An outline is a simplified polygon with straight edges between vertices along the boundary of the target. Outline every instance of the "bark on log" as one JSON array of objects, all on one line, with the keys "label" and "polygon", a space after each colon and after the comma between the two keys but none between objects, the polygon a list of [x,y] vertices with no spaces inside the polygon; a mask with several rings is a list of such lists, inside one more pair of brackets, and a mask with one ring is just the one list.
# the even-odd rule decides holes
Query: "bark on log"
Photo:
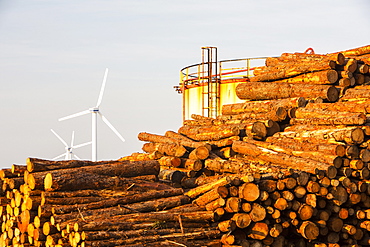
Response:
[{"label": "bark on log", "polygon": [[26,161],[27,170],[30,172],[37,172],[54,170],[59,169],[65,169],[89,166],[90,166],[100,165],[117,162],[115,161],[102,161],[94,162],[83,160],[75,160],[55,161],[42,159],[29,157]]},{"label": "bark on log", "polygon": [[338,90],[334,86],[326,85],[295,84],[281,83],[255,82],[247,82],[239,84],[236,88],[236,93],[239,98],[243,100],[267,100],[288,98],[297,97],[303,97],[307,99],[321,97],[328,100],[330,102],[334,102],[338,100],[339,96]]},{"label": "bark on log", "polygon": [[240,132],[238,128],[234,127],[224,126],[207,126],[203,127],[197,126],[199,127],[189,126],[181,126],[178,131],[179,133],[188,137],[194,140],[201,141],[215,141],[219,140],[233,136],[238,136]]},{"label": "bark on log", "polygon": [[164,155],[164,154],[156,150],[150,153],[141,153],[137,152],[130,154],[132,155],[122,157],[117,160],[120,161],[142,161],[157,160],[163,157]]},{"label": "bark on log", "polygon": [[191,151],[189,155],[189,159],[196,160],[204,160],[208,158],[210,150],[205,146],[200,146]]},{"label": "bark on log", "polygon": [[[257,146],[269,149],[273,151],[280,152],[286,154],[295,156],[314,160],[332,165],[336,168],[340,168],[341,167],[343,162],[341,158],[339,156],[335,155],[326,154],[319,151],[318,152],[305,150],[295,150],[285,146],[280,143],[280,144],[276,145],[272,143],[268,142],[264,142],[251,140],[244,140]],[[336,174],[333,169],[334,174],[330,174],[330,178],[335,178]]]},{"label": "bark on log", "polygon": [[280,138],[271,136],[266,138],[266,142],[272,143],[275,145],[283,147],[287,149],[293,150],[296,151],[313,151],[326,153],[332,155],[336,155],[342,157],[346,155],[346,145],[342,144],[337,144],[317,143],[301,142],[295,139],[291,138]]},{"label": "bark on log", "polygon": [[[345,57],[352,56],[358,56],[370,53],[370,46],[368,45],[360,47],[351,49],[350,49],[343,51],[339,52],[342,53]],[[333,53],[331,54],[335,54],[337,53]]]},{"label": "bark on log", "polygon": [[338,52],[339,53],[325,54],[317,54],[297,53],[282,53],[280,57],[274,58],[267,58],[266,61],[266,66],[275,66],[274,62],[275,63],[282,63],[278,61],[280,61],[284,62],[285,61],[289,61],[294,62],[298,61],[300,63],[311,62],[323,60],[331,60],[336,62],[337,64],[342,65],[345,63],[345,57],[342,53]]},{"label": "bark on log", "polygon": [[308,125],[296,125],[294,126],[290,126],[285,128],[284,132],[279,132],[274,134],[274,137],[287,137],[297,139],[303,139],[307,138],[311,140],[315,139],[327,142],[328,143],[344,142],[351,145],[354,144],[361,144],[364,140],[365,137],[364,130],[358,127],[345,126],[334,128],[329,128],[326,126],[321,127],[317,125],[316,126]]},{"label": "bark on log", "polygon": [[231,183],[231,179],[229,176],[225,176],[218,180],[217,181],[205,184],[189,190],[183,194],[186,195],[190,197],[190,198],[194,198],[212,189],[217,186],[223,186]]},{"label": "bark on log", "polygon": [[254,70],[254,75],[256,76],[250,78],[250,81],[256,82],[259,81],[272,81],[291,77],[309,72],[327,70],[334,69],[336,64],[334,61],[327,59],[323,59],[320,61],[308,61],[304,63],[294,62],[289,62],[276,66],[270,66],[260,67]]},{"label": "bark on log", "polygon": [[235,141],[233,144],[234,151],[241,153],[250,155],[255,156],[268,162],[276,163],[283,167],[296,169],[314,174],[317,174],[319,169],[320,170],[324,171],[329,174],[333,174],[331,170],[336,168],[331,165],[309,159],[302,158],[289,155],[283,153],[279,153],[268,149],[257,146],[255,144],[239,141]]},{"label": "bark on log", "polygon": [[186,147],[195,148],[206,145],[209,150],[211,150],[211,145],[204,142],[199,142],[192,140],[185,136],[179,133],[172,131],[166,131],[165,136],[175,140],[182,145]]},{"label": "bark on log", "polygon": [[180,145],[176,143],[158,143],[148,142],[150,143],[145,143],[142,148],[143,151],[148,153],[152,153],[154,151],[158,151],[166,155],[171,156],[180,157],[184,156],[187,151],[184,146]]},{"label": "bark on log", "polygon": [[154,246],[158,245],[159,241],[169,240],[180,241],[184,240],[197,239],[212,238],[221,237],[221,234],[219,230],[202,230],[202,231],[190,233],[175,233],[167,235],[159,235],[145,236],[136,238],[122,239],[112,240],[90,241],[85,241],[86,245],[91,247],[104,246],[127,246],[131,244],[146,242],[148,243],[155,242]]},{"label": "bark on log", "polygon": [[70,220],[74,221],[82,216],[83,216],[83,220],[87,221],[101,219],[108,219],[113,216],[129,214],[140,212],[144,212],[159,211],[166,209],[174,208],[174,207],[190,203],[190,198],[184,195],[175,196],[156,199],[148,201],[116,206],[114,207],[109,207],[109,210],[106,208],[89,210],[81,212],[75,212],[67,214],[55,215],[53,217],[54,225],[60,223]]},{"label": "bark on log", "polygon": [[366,89],[356,88],[350,88],[346,90],[344,94],[340,99],[340,101],[353,101],[364,100],[368,100],[370,96],[370,91]]},{"label": "bark on log", "polygon": [[226,117],[224,118],[228,118],[228,120],[256,120],[254,121],[261,120],[271,120],[279,122],[284,120],[286,119],[288,114],[286,109],[283,107],[277,107],[267,112],[246,112],[235,115],[231,115],[229,118],[227,115],[223,116],[221,116],[221,118]]},{"label": "bark on log", "polygon": [[[153,199],[169,197],[183,194],[183,190],[180,188],[173,188],[175,189],[170,189],[155,191],[157,190],[133,194],[129,194],[123,197],[113,198],[107,198],[103,201],[96,202],[85,204],[70,205],[66,205],[62,206],[62,205],[55,206],[53,210],[54,214],[66,214],[74,211],[75,212],[79,210],[84,211],[93,209],[106,208],[113,207],[113,206],[129,204]],[[66,198],[61,198],[64,199]]]},{"label": "bark on log", "polygon": [[[132,177],[144,175],[152,175],[150,174],[158,175],[159,171],[159,163],[156,161],[133,161],[131,162],[117,162],[109,164],[100,165],[94,166],[92,170],[87,167],[83,167],[70,169],[56,170],[51,171],[45,174],[44,185],[45,190],[61,190],[60,188],[65,181],[67,184],[72,182],[65,180],[72,179],[78,174],[81,181],[85,175],[90,174],[95,174],[101,176],[112,176],[111,180],[114,179],[118,181],[121,177]],[[112,177],[117,175],[116,179]],[[78,188],[73,189],[70,190],[82,189]],[[101,181],[102,184],[106,181]],[[102,186],[102,188],[108,188],[103,186]],[[86,176],[87,179],[90,176]],[[96,181],[95,183],[101,183]],[[86,184],[85,187],[89,185]]]},{"label": "bark on log", "polygon": [[275,100],[250,101],[247,101],[243,103],[227,104],[222,106],[222,114],[225,115],[232,115],[245,113],[250,112],[256,112],[258,113],[263,112],[267,112],[278,107],[282,107],[287,109],[297,107],[301,107],[305,106],[306,102],[306,100],[302,97],[299,97],[295,98],[290,98]]},{"label": "bark on log", "polygon": [[293,83],[302,84],[314,84],[319,85],[330,84],[334,84],[338,79],[338,72],[335,70],[331,69],[329,70],[317,71],[309,73],[306,73],[292,77],[286,79],[276,80],[275,79],[274,83],[290,83],[295,84]]},{"label": "bark on log", "polygon": [[95,174],[89,173],[84,174],[82,173],[73,173],[69,174],[60,174],[60,176],[56,176],[56,174],[45,177],[46,182],[45,185],[46,185],[45,190],[50,191],[70,191],[88,189],[109,189],[124,190],[129,188],[131,189],[135,188],[136,190],[143,189],[155,188],[160,189],[168,188],[170,187],[163,184],[152,182],[147,182],[145,181],[119,177],[113,177]]},{"label": "bark on log", "polygon": [[[330,123],[330,122],[335,123],[349,125],[363,125],[366,121],[366,115],[363,113],[355,113],[338,111],[328,110],[313,108],[298,108],[294,113],[294,117],[303,120],[308,119],[307,122],[310,122],[310,120],[317,119],[322,119],[323,123],[321,124]],[[317,123],[321,123],[318,120]],[[291,120],[294,122],[294,119]]]}]

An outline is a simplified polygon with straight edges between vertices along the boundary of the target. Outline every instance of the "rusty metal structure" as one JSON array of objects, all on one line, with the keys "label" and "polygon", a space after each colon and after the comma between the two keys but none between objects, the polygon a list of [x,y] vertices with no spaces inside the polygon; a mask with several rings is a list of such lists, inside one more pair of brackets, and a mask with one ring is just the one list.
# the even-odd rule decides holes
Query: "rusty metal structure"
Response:
[{"label": "rusty metal structure", "polygon": [[264,64],[266,57],[251,58],[235,59],[218,61],[218,52],[217,47],[209,46],[201,47],[201,63],[188,66],[180,70],[180,81],[178,86],[175,86],[176,91],[182,95],[183,120],[190,119],[192,114],[195,114],[214,118],[221,114],[221,105],[242,102],[235,94],[235,89],[238,84],[247,81],[249,77],[253,76],[253,68]]}]

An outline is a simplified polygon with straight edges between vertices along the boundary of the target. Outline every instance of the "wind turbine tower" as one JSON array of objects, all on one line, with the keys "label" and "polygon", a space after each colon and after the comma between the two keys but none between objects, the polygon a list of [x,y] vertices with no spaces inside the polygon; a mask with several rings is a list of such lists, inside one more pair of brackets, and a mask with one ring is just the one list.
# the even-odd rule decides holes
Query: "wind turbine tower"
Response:
[{"label": "wind turbine tower", "polygon": [[96,106],[88,109],[81,112],[76,113],[59,119],[59,121],[61,121],[73,118],[91,113],[92,117],[92,161],[97,161],[97,123],[98,115],[100,116],[103,121],[118,137],[123,142],[125,142],[125,140],[121,135],[108,120],[107,118],[103,116],[99,109],[100,105],[101,105],[105,87],[108,73],[108,68],[106,68],[100,92]]}]

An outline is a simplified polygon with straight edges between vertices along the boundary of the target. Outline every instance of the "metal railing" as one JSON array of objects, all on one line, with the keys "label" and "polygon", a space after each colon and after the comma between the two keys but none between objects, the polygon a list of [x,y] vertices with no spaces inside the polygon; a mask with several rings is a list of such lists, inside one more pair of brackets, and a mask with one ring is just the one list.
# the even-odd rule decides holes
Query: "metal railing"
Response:
[{"label": "metal railing", "polygon": [[213,63],[209,66],[205,66],[205,63],[201,63],[188,66],[180,70],[180,81],[178,86],[175,86],[176,90],[180,93],[185,89],[189,88],[203,85],[209,81],[209,76],[207,68],[214,66],[218,66],[218,74],[212,74],[212,79],[219,80],[221,84],[222,81],[236,79],[248,78],[253,76],[253,71],[255,67],[264,66],[266,57],[258,57],[256,58],[250,58],[238,59],[224,60],[216,62],[210,62]]}]

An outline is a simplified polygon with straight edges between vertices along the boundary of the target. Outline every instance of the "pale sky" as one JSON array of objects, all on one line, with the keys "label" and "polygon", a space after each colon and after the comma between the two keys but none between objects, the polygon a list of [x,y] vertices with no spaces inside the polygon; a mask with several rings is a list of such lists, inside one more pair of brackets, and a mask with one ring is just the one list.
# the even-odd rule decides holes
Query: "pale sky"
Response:
[{"label": "pale sky", "polygon": [[[0,168],[10,167],[14,164],[24,164],[28,156],[50,159],[64,152],[64,146],[49,129],[54,129],[66,142],[70,143],[72,131],[75,131],[75,145],[91,140],[91,115],[59,122],[60,118],[95,106],[106,67],[110,69],[100,110],[127,141],[123,143],[101,120],[98,124],[98,160],[117,159],[135,152],[141,152],[142,142],[137,139],[138,132],[148,132],[162,135],[168,130],[177,131],[182,123],[181,96],[172,88],[179,83],[179,72],[182,67],[201,62],[201,46],[217,46],[219,60],[254,57],[277,56],[284,52],[302,52],[311,47],[318,53],[329,53],[369,45],[370,41],[370,2],[366,0],[312,0],[308,1],[286,0],[231,0],[227,1],[211,0],[196,1],[120,0],[105,1],[101,0],[0,0]],[[82,159],[91,159],[91,146],[73,150]]]}]

